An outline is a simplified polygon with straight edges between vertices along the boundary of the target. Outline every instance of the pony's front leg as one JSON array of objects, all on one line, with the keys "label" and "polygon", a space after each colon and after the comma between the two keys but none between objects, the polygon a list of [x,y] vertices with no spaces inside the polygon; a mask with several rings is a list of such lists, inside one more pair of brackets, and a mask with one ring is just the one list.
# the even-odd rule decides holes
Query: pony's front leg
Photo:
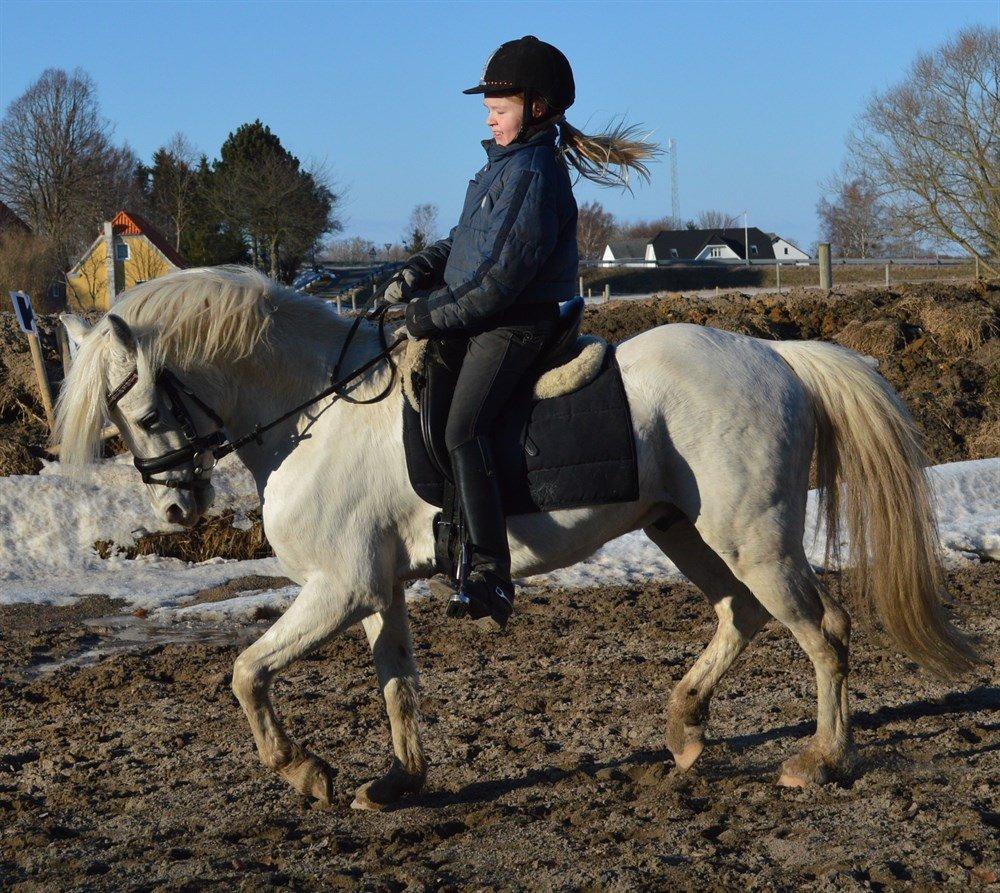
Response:
[{"label": "pony's front leg", "polygon": [[345,585],[343,580],[335,581],[327,574],[318,574],[310,578],[292,605],[255,643],[240,654],[234,665],[232,688],[247,717],[263,764],[278,773],[300,793],[327,803],[332,801],[332,774],[327,764],[288,737],[270,701],[269,692],[271,680],[276,673],[338,633],[380,608],[371,586]]},{"label": "pony's front leg", "polygon": [[388,609],[364,619],[363,624],[372,651],[380,686],[384,694],[391,729],[394,757],[387,774],[358,788],[352,807],[359,809],[385,809],[406,795],[419,792],[424,785],[427,767],[420,735],[417,687],[418,681],[409,628],[406,604],[401,586],[396,586]]}]

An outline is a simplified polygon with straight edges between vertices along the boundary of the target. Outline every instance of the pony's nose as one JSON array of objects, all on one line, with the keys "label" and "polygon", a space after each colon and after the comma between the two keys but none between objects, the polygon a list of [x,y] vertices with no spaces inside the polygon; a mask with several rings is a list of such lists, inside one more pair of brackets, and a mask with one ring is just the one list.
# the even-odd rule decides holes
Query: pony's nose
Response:
[{"label": "pony's nose", "polygon": [[166,517],[169,523],[180,524],[184,518],[184,513],[180,506],[173,502],[166,510]]}]

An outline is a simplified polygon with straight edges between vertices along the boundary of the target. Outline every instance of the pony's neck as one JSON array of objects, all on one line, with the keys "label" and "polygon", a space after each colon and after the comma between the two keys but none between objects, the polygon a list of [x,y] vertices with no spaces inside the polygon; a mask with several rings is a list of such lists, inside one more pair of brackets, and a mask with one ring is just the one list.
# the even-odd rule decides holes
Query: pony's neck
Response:
[{"label": "pony's neck", "polygon": [[[256,424],[265,424],[328,387],[353,321],[342,317],[317,302],[317,306],[301,305],[281,308],[275,313],[268,336],[249,356],[232,364],[226,369],[215,369],[215,386],[207,384],[212,391],[221,388],[225,393],[219,395],[219,406],[226,428],[235,439],[252,430]],[[265,434],[261,445],[252,443],[240,450],[239,455],[258,479],[267,474],[297,443],[295,435],[326,401],[322,401]],[[359,326],[344,355],[339,374],[342,378],[379,352],[380,346],[377,330],[373,324],[365,322]]]}]

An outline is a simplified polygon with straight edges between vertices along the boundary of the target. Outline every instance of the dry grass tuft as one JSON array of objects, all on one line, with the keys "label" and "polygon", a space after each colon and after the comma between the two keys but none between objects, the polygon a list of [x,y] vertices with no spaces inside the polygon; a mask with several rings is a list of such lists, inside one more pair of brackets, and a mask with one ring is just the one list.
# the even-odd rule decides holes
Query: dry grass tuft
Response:
[{"label": "dry grass tuft", "polygon": [[988,340],[996,337],[1000,330],[996,314],[991,308],[975,303],[966,303],[952,306],[931,303],[923,306],[919,312],[920,322],[925,331],[935,338],[944,349],[966,353],[976,350]]},{"label": "dry grass tuft", "polygon": [[985,420],[974,434],[966,439],[966,446],[970,459],[980,459],[1000,457],[1000,419],[993,418]]},{"label": "dry grass tuft", "polygon": [[114,555],[131,559],[141,555],[155,555],[174,558],[189,562],[201,562],[215,557],[244,560],[272,557],[273,552],[265,536],[259,516],[251,512],[252,526],[245,531],[232,526],[233,512],[229,511],[222,515],[205,518],[194,527],[176,532],[161,532],[143,535],[132,546],[122,547],[110,541],[101,540],[94,543],[94,548],[103,559]]},{"label": "dry grass tuft", "polygon": [[42,461],[30,452],[26,444],[18,440],[0,439],[0,476],[15,475],[35,475],[42,469]]},{"label": "dry grass tuft", "polygon": [[862,354],[883,360],[904,347],[906,342],[901,323],[896,319],[881,318],[867,322],[851,321],[835,336],[835,340],[843,346]]}]

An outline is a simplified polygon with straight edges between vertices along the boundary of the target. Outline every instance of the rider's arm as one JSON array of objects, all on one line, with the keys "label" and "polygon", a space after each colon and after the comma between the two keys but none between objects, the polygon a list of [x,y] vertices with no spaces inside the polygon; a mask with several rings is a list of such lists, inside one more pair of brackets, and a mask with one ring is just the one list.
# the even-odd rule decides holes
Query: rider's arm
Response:
[{"label": "rider's arm", "polygon": [[446,238],[439,240],[420,252],[410,257],[405,267],[418,273],[418,278],[415,284],[416,288],[427,288],[435,286],[442,281],[445,267],[450,253],[453,240],[457,227],[454,227]]},{"label": "rider's arm", "polygon": [[534,277],[555,246],[559,230],[559,220],[550,179],[537,170],[526,169],[516,173],[506,185],[491,213],[491,249],[481,257],[473,275],[465,282],[455,287],[446,286],[411,302],[406,313],[407,328],[416,338],[475,330],[482,321],[512,304],[523,289]]}]

